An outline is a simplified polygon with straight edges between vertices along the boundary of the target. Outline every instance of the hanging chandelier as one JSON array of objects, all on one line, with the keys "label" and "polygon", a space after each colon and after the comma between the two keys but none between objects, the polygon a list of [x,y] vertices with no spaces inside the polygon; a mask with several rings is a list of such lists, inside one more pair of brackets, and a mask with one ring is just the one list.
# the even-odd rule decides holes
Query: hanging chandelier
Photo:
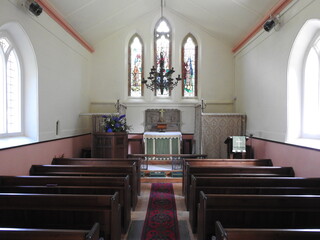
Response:
[{"label": "hanging chandelier", "polygon": [[178,83],[181,79],[180,74],[175,80],[170,76],[175,72],[173,66],[170,70],[166,71],[164,67],[164,55],[162,51],[160,54],[159,68],[158,72],[154,65],[151,69],[151,70],[149,74],[148,81],[143,78],[142,83],[143,84],[148,88],[153,91],[155,91],[160,90],[160,94],[163,95],[165,89],[166,90],[172,90]]},{"label": "hanging chandelier", "polygon": [[[163,51],[160,52],[160,53],[158,65],[157,67],[153,66],[150,71],[149,76],[147,80],[143,78],[142,82],[140,83],[144,84],[149,89],[156,92],[156,91],[160,90],[160,94],[162,95],[164,94],[164,90],[169,91],[170,91],[176,86],[177,86],[179,81],[181,80],[180,75],[175,79],[173,79],[171,75],[175,72],[173,66],[172,68],[167,70],[164,65],[165,65],[165,59],[164,55],[165,55]],[[161,19],[163,19],[163,0],[161,0]]]}]

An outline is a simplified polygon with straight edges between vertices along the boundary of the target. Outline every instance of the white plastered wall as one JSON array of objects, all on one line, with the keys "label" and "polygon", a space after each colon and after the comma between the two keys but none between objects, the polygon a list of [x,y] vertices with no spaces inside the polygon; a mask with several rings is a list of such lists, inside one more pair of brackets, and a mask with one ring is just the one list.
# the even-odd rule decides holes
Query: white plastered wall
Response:
[{"label": "white plastered wall", "polygon": [[281,17],[281,26],[278,31],[260,32],[257,37],[248,44],[240,51],[235,55],[235,74],[236,104],[236,112],[243,112],[247,114],[247,134],[253,134],[253,136],[271,140],[285,142],[287,129],[287,76],[288,62],[292,46],[299,31],[306,21],[311,18],[320,18],[320,1],[305,0],[307,1],[294,1],[295,4]]},{"label": "white plastered wall", "polygon": [[[53,139],[87,133],[89,128],[86,120],[79,117],[80,113],[89,111],[89,95],[91,67],[91,54],[85,49],[44,12],[38,17],[33,16],[19,5],[20,1],[14,0],[0,1],[0,26],[9,22],[16,22],[23,28],[30,40],[35,54],[38,68],[37,83],[35,94],[38,94],[38,101],[35,108],[38,113],[38,121],[35,122],[33,127],[38,128],[39,138],[40,141]],[[56,124],[59,120],[58,133],[56,135]]]},{"label": "white plastered wall", "polygon": [[131,98],[127,96],[128,90],[128,43],[133,34],[138,33],[143,40],[144,46],[144,50],[145,70],[144,75],[146,79],[153,64],[153,31],[156,23],[160,17],[158,12],[152,12],[135,21],[131,25],[124,27],[94,46],[96,51],[93,55],[92,77],[91,100],[91,110],[98,112],[110,112],[114,111],[113,104],[118,98],[123,103],[128,105],[127,115],[129,124],[134,127],[132,132],[139,133],[144,132],[144,111],[148,108],[179,108],[182,112],[182,133],[194,133],[194,105],[200,103],[201,99],[205,99],[211,112],[233,112],[234,84],[234,61],[230,46],[218,40],[208,33],[205,29],[171,13],[170,11],[166,11],[165,16],[170,23],[172,30],[172,65],[175,69],[174,77],[181,73],[181,44],[183,39],[188,33],[192,33],[197,40],[199,48],[198,77],[199,85],[197,98],[189,99],[182,99],[181,94],[181,83],[173,90],[172,95],[169,99],[163,99],[155,98],[149,89],[145,89],[143,98],[139,99]]}]

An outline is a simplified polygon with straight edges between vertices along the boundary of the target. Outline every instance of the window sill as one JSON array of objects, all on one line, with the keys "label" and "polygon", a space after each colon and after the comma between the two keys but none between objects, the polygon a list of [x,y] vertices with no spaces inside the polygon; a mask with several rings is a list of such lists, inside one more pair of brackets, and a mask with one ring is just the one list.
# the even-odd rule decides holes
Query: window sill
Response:
[{"label": "window sill", "polygon": [[301,138],[297,139],[293,139],[286,141],[291,144],[300,146],[310,148],[316,149],[320,150],[320,139],[312,139]]},{"label": "window sill", "polygon": [[37,142],[36,141],[30,138],[26,137],[18,136],[20,137],[14,137],[0,138],[0,149],[2,149],[14,147],[25,145],[33,143]]}]

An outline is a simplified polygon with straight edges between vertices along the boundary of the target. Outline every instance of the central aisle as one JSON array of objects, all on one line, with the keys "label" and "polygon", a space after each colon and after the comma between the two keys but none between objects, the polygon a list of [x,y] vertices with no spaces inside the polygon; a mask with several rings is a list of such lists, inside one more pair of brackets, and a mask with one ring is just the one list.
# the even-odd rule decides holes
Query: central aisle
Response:
[{"label": "central aisle", "polygon": [[[135,211],[132,211],[131,215],[132,219],[131,225],[127,234],[122,236],[122,240],[140,240],[141,235],[146,214],[148,205],[151,187],[151,183],[141,183],[141,195],[138,199],[138,203]],[[177,210],[177,217],[179,222],[180,234],[180,240],[196,240],[196,235],[193,235],[188,222],[189,214],[185,207],[184,198],[182,194],[182,183],[173,183],[173,187],[175,195],[176,206]]]}]

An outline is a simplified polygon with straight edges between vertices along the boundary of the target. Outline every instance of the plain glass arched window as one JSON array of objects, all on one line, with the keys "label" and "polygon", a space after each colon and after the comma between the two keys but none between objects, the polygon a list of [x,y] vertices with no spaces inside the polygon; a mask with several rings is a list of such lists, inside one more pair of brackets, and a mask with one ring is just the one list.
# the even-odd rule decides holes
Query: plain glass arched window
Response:
[{"label": "plain glass arched window", "polygon": [[184,39],[182,43],[182,81],[183,79],[182,86],[182,93],[183,97],[196,97],[197,95],[197,86],[198,64],[198,49],[197,42],[195,38],[192,34],[188,34]]},{"label": "plain glass arched window", "polygon": [[[164,58],[164,63],[165,71],[169,71],[171,68],[172,63],[171,52],[171,41],[172,37],[170,24],[169,23],[166,19],[162,17],[157,23],[155,26],[154,35],[154,65],[159,72],[160,66],[160,53],[162,53]],[[171,95],[171,91],[167,89],[165,89],[163,94],[161,96],[160,89],[155,92],[156,96],[167,97]]]},{"label": "plain glass arched window", "polygon": [[293,45],[290,55],[288,65],[287,96],[287,142],[298,145],[316,148],[320,148],[320,73],[320,20],[316,19],[309,19],[303,26],[297,36]]},{"label": "plain glass arched window", "polygon": [[139,97],[143,96],[143,86],[141,82],[141,81],[143,77],[143,68],[144,62],[143,64],[144,59],[143,52],[143,45],[142,40],[139,35],[135,34],[136,35],[133,35],[129,42],[129,68],[128,66],[129,74],[128,78],[129,88],[128,95],[134,97]]},{"label": "plain glass arched window", "polygon": [[320,138],[320,88],[319,90],[320,84],[320,39],[319,37],[314,41],[312,42],[311,47],[307,55],[305,63],[303,79],[303,90],[302,94],[303,98],[302,107],[302,137],[309,138]]},{"label": "plain glass arched window", "polygon": [[21,77],[20,63],[18,55],[11,41],[6,37],[0,37],[0,97],[0,136],[10,136],[14,135],[21,134],[22,130],[21,123]]}]

